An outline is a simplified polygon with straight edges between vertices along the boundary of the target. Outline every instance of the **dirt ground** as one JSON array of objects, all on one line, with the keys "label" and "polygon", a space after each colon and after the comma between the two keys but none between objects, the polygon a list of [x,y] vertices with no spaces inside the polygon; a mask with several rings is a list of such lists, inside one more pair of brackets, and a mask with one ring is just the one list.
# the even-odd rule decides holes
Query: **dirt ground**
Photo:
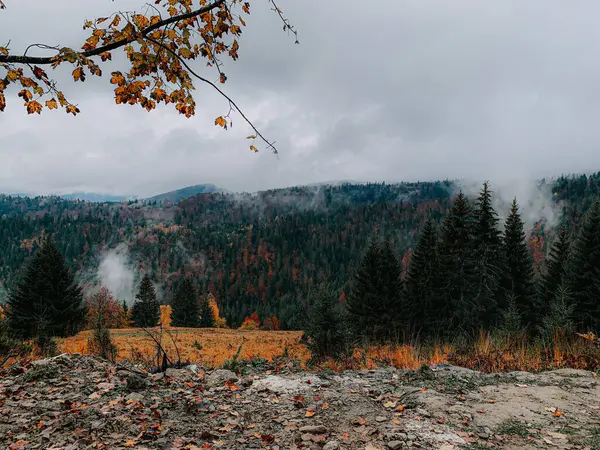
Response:
[{"label": "dirt ground", "polygon": [[531,448],[573,449],[600,449],[600,379],[591,372],[564,369],[540,374],[518,373],[487,375],[451,366],[434,366],[415,371],[405,371],[388,368],[369,371],[348,371],[341,374],[304,372],[293,364],[243,363],[232,371],[221,369],[206,371],[196,365],[167,370],[166,374],[149,374],[127,363],[113,364],[90,356],[65,354],[5,370],[0,376],[0,449],[195,449],[204,448],[227,449],[393,449],[416,448],[436,449]]}]

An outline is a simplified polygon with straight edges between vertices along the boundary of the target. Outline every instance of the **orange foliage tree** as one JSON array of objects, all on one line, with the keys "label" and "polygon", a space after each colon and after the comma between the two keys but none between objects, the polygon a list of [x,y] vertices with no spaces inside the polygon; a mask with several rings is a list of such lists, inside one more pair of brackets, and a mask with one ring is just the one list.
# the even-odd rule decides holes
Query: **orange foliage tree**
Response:
[{"label": "orange foliage tree", "polygon": [[171,326],[171,319],[172,309],[170,305],[160,305],[160,322],[161,326],[167,328]]},{"label": "orange foliage tree", "polygon": [[[222,55],[227,55],[234,61],[238,59],[239,42],[245,22],[242,16],[250,14],[250,1],[238,0],[156,0],[144,13],[120,11],[108,16],[85,21],[83,27],[91,33],[80,49],[36,44],[30,45],[24,54],[13,54],[8,46],[0,47],[0,111],[4,111],[6,106],[5,91],[8,85],[17,85],[18,97],[22,98],[27,112],[40,114],[44,107],[50,110],[64,108],[66,112],[75,115],[80,112],[79,108],[68,100],[55,82],[42,67],[49,66],[54,69],[63,64],[71,64],[74,82],[84,82],[88,76],[103,76],[101,66],[112,58],[112,51],[123,50],[128,60],[127,67],[111,72],[110,83],[114,85],[115,104],[139,105],[150,112],[160,104],[173,105],[178,112],[189,118],[195,114],[196,105],[193,94],[196,80],[207,84],[229,102],[229,112],[216,118],[215,125],[226,129],[232,126],[230,115],[232,111],[237,111],[253,130],[251,150],[257,152],[254,140],[258,137],[277,154],[275,147],[261,134],[230,97],[225,94],[218,85],[226,82],[227,78],[223,70]],[[219,81],[213,82],[190,67],[191,60],[205,58],[206,66],[214,69]],[[268,0],[284,25],[284,30],[294,34],[298,44],[297,33],[273,0]],[[54,50],[53,56],[33,56],[30,49]]]},{"label": "orange foliage tree", "polygon": [[255,330],[260,328],[260,321],[259,317],[257,313],[253,313],[251,316],[245,318],[242,324],[239,329],[244,330]]},{"label": "orange foliage tree", "polygon": [[212,293],[209,293],[208,296],[209,307],[210,307],[213,313],[214,321],[214,328],[226,328],[226,319],[219,316],[220,312],[217,304],[216,299]]},{"label": "orange foliage tree", "polygon": [[93,328],[99,319],[107,328],[122,328],[125,324],[123,322],[124,316],[122,307],[106,286],[101,286],[99,291],[88,297],[85,300],[88,307],[88,312],[86,318],[86,328]]}]

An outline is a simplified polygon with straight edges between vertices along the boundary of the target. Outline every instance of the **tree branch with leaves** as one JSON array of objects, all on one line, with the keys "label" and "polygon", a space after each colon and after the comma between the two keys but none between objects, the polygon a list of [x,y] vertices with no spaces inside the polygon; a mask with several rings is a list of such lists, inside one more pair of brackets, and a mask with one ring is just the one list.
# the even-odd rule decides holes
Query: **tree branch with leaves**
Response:
[{"label": "tree branch with leaves", "polygon": [[[111,60],[114,50],[125,51],[129,67],[111,72],[110,82],[114,87],[115,104],[140,106],[151,112],[160,104],[173,105],[179,113],[189,118],[195,115],[196,105],[193,93],[197,81],[207,84],[227,100],[230,112],[215,118],[215,125],[227,129],[232,126],[230,113],[236,110],[255,132],[247,138],[252,140],[249,149],[258,152],[254,142],[258,137],[277,155],[274,143],[265,138],[236,104],[219,86],[227,81],[221,58],[226,55],[236,62],[240,46],[238,41],[246,24],[242,16],[250,14],[250,2],[241,0],[155,0],[153,5],[148,3],[145,13],[115,11],[111,16],[85,21],[83,28],[92,32],[79,50],[66,47],[31,44],[22,55],[11,53],[10,43],[0,47],[0,111],[6,110],[6,91],[11,84],[17,87],[17,96],[22,98],[28,114],[40,114],[44,107],[51,110],[61,108],[74,116],[81,112],[78,106],[69,101],[57,84],[42,67],[49,66],[54,69],[64,64],[71,64],[73,82],[84,82],[88,76],[103,76],[101,65]],[[215,82],[190,67],[190,61],[204,58],[207,67],[215,69]],[[283,25],[283,29],[293,34],[298,44],[297,32],[273,0],[268,0]],[[32,49],[53,51],[52,56],[35,56],[28,54]],[[5,4],[0,1],[0,8],[5,9]]]}]

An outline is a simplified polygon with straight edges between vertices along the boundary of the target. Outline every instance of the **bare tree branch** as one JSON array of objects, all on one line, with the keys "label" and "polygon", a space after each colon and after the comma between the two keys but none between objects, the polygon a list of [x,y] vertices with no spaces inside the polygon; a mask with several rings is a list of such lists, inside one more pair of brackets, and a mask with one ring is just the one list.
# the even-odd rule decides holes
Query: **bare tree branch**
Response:
[{"label": "bare tree branch", "polygon": [[267,140],[244,114],[234,101],[214,83],[207,79],[199,75],[189,66],[185,60],[181,58],[178,54],[168,47],[161,43],[149,37],[146,37],[147,40],[164,49],[170,53],[179,60],[179,61],[189,72],[191,74],[201,81],[211,86],[221,95],[228,100],[229,104],[235,108],[242,117],[250,126],[254,131],[267,145],[272,150],[275,155],[279,155],[273,143]]},{"label": "bare tree branch", "polygon": [[[203,7],[185,14],[174,16],[160,21],[144,29],[140,34],[146,39],[148,34],[162,27],[201,15],[225,4],[225,0],[216,0],[213,2]],[[58,56],[46,57],[37,57],[13,55],[0,55],[0,63],[30,64],[43,65],[51,64],[55,62]],[[116,49],[126,45],[136,38],[130,39],[124,38],[103,46],[90,50],[76,53],[79,56],[86,57],[96,56],[102,53]]]}]

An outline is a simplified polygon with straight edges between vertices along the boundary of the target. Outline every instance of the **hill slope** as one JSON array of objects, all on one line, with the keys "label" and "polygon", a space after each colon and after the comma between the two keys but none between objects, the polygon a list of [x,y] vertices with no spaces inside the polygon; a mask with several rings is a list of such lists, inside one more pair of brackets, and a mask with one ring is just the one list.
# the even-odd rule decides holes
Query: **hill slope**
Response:
[{"label": "hill slope", "polygon": [[[173,203],[153,204],[135,201],[107,205],[66,200],[58,197],[23,198],[0,196],[0,256],[0,281],[4,288],[10,288],[18,277],[26,259],[35,249],[41,233],[53,233],[60,248],[79,277],[88,286],[101,280],[114,282],[121,288],[120,299],[132,299],[134,286],[142,271],[150,271],[164,302],[168,302],[181,276],[187,273],[195,279],[203,292],[213,292],[229,325],[237,326],[248,315],[256,311],[261,317],[277,315],[285,328],[298,328],[303,324],[311,295],[321,281],[328,280],[339,295],[343,295],[369,239],[375,232],[388,235],[405,268],[419,232],[427,217],[439,223],[450,205],[453,185],[447,182],[387,184],[380,183],[298,187],[247,194],[203,193]],[[600,174],[587,177],[562,177],[552,183],[554,194],[551,201],[573,230],[577,230],[579,219],[599,192]],[[553,232],[544,221],[535,224],[529,244],[539,266],[552,241]]]}]

